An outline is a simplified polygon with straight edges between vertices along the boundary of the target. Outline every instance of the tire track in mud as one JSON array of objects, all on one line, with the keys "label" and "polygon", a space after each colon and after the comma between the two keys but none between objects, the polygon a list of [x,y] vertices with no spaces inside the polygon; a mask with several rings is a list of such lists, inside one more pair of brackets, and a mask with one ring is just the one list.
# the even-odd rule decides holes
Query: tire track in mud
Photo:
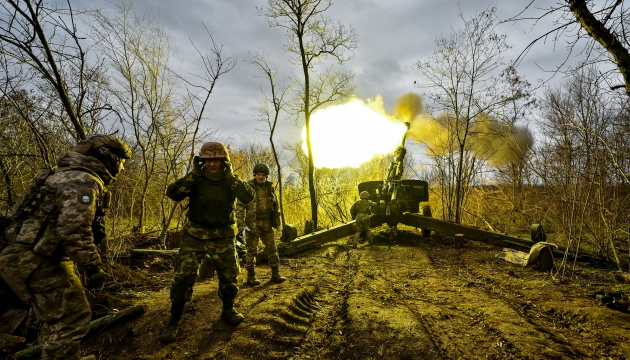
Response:
[{"label": "tire track in mud", "polygon": [[350,296],[353,282],[359,269],[357,261],[345,247],[335,247],[332,252],[327,252],[325,258],[328,262],[327,273],[318,279],[318,287],[320,291],[316,298],[320,307],[311,326],[305,334],[302,344],[297,348],[290,358],[295,359],[326,359],[345,358],[344,353],[352,339],[348,338],[350,325],[349,309],[348,300]]},{"label": "tire track in mud", "polygon": [[430,334],[423,330],[423,325],[413,320],[414,316],[410,316],[411,312],[403,307],[392,307],[388,298],[391,288],[369,291],[361,290],[365,283],[365,273],[378,268],[380,260],[366,256],[365,250],[352,250],[341,248],[329,265],[329,277],[323,277],[317,299],[321,307],[316,316],[311,327],[305,335],[303,343],[293,355],[293,359],[351,359],[355,358],[368,359],[374,358],[381,359],[429,358],[434,359],[445,358],[440,353],[440,348],[434,343]]},{"label": "tire track in mud", "polygon": [[254,357],[270,359],[282,359],[302,342],[305,333],[310,326],[314,314],[318,309],[315,297],[319,290],[311,285],[295,294],[291,294],[271,296],[264,296],[254,305],[250,307],[246,304],[247,299],[242,299],[240,307],[243,309],[247,308],[245,314],[247,321],[241,324],[230,340],[230,354],[227,358],[241,358]]},{"label": "tire track in mud", "polygon": [[[561,352],[561,356],[567,358],[624,358],[622,347],[627,346],[627,337],[618,338],[612,333],[607,332],[603,323],[617,320],[615,314],[602,307],[592,307],[593,300],[583,294],[567,289],[569,291],[552,291],[544,292],[544,287],[529,286],[527,281],[517,281],[521,278],[509,268],[504,273],[505,263],[499,262],[488,267],[479,267],[474,265],[482,256],[471,249],[468,256],[477,260],[461,259],[461,268],[457,273],[451,272],[452,276],[486,293],[488,297],[502,302],[509,307],[534,329],[544,335],[550,341],[556,344],[554,349]],[[534,271],[533,280],[551,278],[551,274]],[[483,260],[490,263],[499,261],[495,259]],[[489,273],[488,268],[494,270]],[[532,294],[533,290],[539,294]]]},{"label": "tire track in mud", "polygon": [[243,286],[238,305],[247,319],[239,327],[239,331],[235,332],[226,347],[233,349],[229,354],[221,354],[221,358],[231,358],[235,359],[246,358],[284,359],[298,357],[305,353],[302,349],[308,349],[308,358],[313,358],[311,351],[319,352],[312,344],[323,343],[329,345],[326,341],[320,341],[321,337],[326,338],[336,329],[344,327],[343,320],[346,309],[344,284],[340,284],[339,280],[349,278],[348,273],[357,272],[349,267],[347,254],[333,247],[324,251],[327,255],[318,255],[287,261],[293,269],[293,275],[285,283],[279,284],[269,283],[254,287]]},{"label": "tire track in mud", "polygon": [[[425,300],[416,295],[409,295],[409,283],[394,282],[390,273],[397,271],[399,260],[391,257],[402,248],[383,249],[379,248],[374,251],[370,248],[363,248],[353,254],[353,259],[359,269],[348,289],[348,315],[346,336],[352,340],[342,356],[351,358],[412,359],[418,358],[437,359],[450,358],[443,349],[435,334],[418,313],[417,307],[422,306]],[[406,258],[402,267],[412,269],[411,278],[417,278],[425,270],[408,263],[413,260]],[[453,358],[461,358],[460,354]]]},{"label": "tire track in mud", "polygon": [[[583,356],[582,352],[561,341],[561,336],[533,324],[503,299],[493,297],[487,291],[438,271],[424,250],[417,248],[396,248],[388,250],[379,249],[375,251],[366,248],[361,250],[347,252],[347,262],[337,267],[340,271],[337,279],[346,277],[349,281],[336,291],[339,296],[328,304],[328,315],[318,313],[321,325],[314,324],[315,332],[327,334],[310,344],[310,349],[303,349],[306,354],[317,348],[322,358],[429,358],[433,359],[488,358],[563,358]],[[416,266],[407,264],[412,261]],[[408,262],[404,266],[396,265]]]},{"label": "tire track in mud", "polygon": [[[389,284],[390,291],[399,292],[398,302],[412,313],[439,347],[443,358],[559,358],[572,358],[584,354],[571,348],[564,342],[558,341],[559,337],[532,324],[515,309],[512,304],[501,298],[494,297],[484,289],[478,287],[473,283],[465,281],[435,267],[432,260],[426,252],[419,248],[405,248],[401,258],[401,252],[393,252],[391,262],[395,264],[404,261],[410,252],[422,267],[417,269],[420,273],[414,278],[413,273],[409,274],[409,269],[405,269],[401,272],[394,269],[383,273],[383,284]],[[395,285],[394,279],[411,278],[404,286]]]}]

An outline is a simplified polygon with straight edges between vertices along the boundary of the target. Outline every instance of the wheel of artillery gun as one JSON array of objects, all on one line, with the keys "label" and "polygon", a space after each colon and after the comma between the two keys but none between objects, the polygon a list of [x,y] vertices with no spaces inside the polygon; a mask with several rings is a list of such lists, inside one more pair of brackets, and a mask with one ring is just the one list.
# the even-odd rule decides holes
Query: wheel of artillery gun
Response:
[{"label": "wheel of artillery gun", "polygon": [[[432,217],[432,215],[431,210],[429,205],[426,205],[422,207],[422,215],[426,217]],[[425,229],[421,229],[421,235],[424,237],[429,237],[431,234],[431,230]]]},{"label": "wheel of artillery gun", "polygon": [[540,224],[533,224],[530,229],[530,237],[532,241],[539,242],[545,242],[546,240],[546,235],[544,232],[543,226]]}]

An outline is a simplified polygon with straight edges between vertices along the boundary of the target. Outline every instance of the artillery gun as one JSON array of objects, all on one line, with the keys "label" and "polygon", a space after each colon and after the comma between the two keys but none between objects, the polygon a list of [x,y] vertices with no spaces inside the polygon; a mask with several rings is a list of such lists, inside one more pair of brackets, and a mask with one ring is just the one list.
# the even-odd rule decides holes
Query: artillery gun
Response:
[{"label": "artillery gun", "polygon": [[[530,239],[513,236],[432,218],[431,210],[428,204],[420,207],[421,203],[429,201],[429,191],[428,182],[421,180],[403,179],[404,161],[407,151],[404,145],[406,137],[406,132],[402,140],[402,144],[395,150],[393,159],[388,167],[384,181],[369,181],[358,184],[358,192],[367,191],[370,195],[370,200],[377,204],[370,219],[370,224],[372,228],[386,224],[391,228],[393,237],[397,234],[396,225],[401,224],[421,229],[422,236],[428,237],[433,232],[454,236],[459,241],[465,239],[484,242],[505,248],[528,251],[536,244],[546,242],[546,236],[541,224],[532,224],[530,231]],[[295,228],[289,225],[285,225],[278,249],[280,255],[292,254],[349,236],[354,234],[354,220],[328,229],[317,231],[297,237],[297,232]],[[565,247],[549,247],[548,257],[552,254],[562,255],[573,252]],[[592,260],[597,260],[594,256],[582,252],[581,257]],[[267,255],[260,251],[258,258],[265,259]]]},{"label": "artillery gun", "polygon": [[[420,213],[420,203],[429,201],[429,195],[428,182],[421,180],[402,179],[406,151],[403,138],[403,145],[399,146],[395,151],[393,160],[388,167],[386,178],[382,181],[371,181],[360,183],[358,186],[359,193],[366,190],[370,195],[369,199],[376,204],[373,215],[370,221],[374,224],[380,224],[387,223],[392,229],[396,229],[396,225],[402,221],[404,213]],[[422,215],[430,217],[431,213],[429,205],[422,206]],[[430,230],[426,229],[422,229],[422,236],[430,236]]]}]

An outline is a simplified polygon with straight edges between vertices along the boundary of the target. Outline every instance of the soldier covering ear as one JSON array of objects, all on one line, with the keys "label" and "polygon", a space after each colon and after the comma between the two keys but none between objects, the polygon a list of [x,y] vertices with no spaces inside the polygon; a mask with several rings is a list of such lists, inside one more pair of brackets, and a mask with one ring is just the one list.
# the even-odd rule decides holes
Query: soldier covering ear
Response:
[{"label": "soldier covering ear", "polygon": [[175,275],[170,291],[171,307],[171,315],[160,336],[160,340],[164,342],[174,341],[182,318],[186,302],[191,299],[193,286],[197,277],[197,271],[204,258],[211,260],[217,271],[219,282],[219,295],[223,303],[221,318],[233,325],[237,325],[245,318],[234,309],[234,301],[239,289],[237,285],[237,277],[240,270],[236,248],[236,239],[237,229],[234,211],[236,199],[245,203],[251,202],[254,196],[253,189],[234,174],[227,149],[223,144],[216,142],[208,142],[203,145],[198,156],[194,161],[194,170],[172,183],[167,190],[167,196],[176,201],[189,198],[187,217],[188,221],[184,225],[180,249],[174,271]]}]

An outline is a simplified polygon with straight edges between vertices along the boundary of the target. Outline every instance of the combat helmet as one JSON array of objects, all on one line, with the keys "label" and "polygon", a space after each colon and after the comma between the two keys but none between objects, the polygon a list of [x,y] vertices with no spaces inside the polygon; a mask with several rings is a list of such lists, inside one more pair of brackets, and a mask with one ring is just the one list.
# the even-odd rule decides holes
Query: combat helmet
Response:
[{"label": "combat helmet", "polygon": [[366,191],[362,191],[360,194],[360,198],[363,199],[368,199],[370,195],[369,196],[369,192]]},{"label": "combat helmet", "polygon": [[209,159],[218,159],[226,161],[230,161],[228,150],[226,148],[222,143],[216,142],[206,142],[201,148],[199,154],[199,159],[203,161]]},{"label": "combat helmet", "polygon": [[130,159],[132,155],[131,149],[129,147],[126,143],[110,135],[98,134],[80,142],[73,150],[88,156],[94,157],[101,161],[112,176],[116,177],[120,171],[120,163],[126,159]]},{"label": "combat helmet", "polygon": [[267,176],[269,175],[270,171],[268,165],[264,163],[259,163],[255,165],[253,169],[253,174],[259,173],[263,173]]}]

